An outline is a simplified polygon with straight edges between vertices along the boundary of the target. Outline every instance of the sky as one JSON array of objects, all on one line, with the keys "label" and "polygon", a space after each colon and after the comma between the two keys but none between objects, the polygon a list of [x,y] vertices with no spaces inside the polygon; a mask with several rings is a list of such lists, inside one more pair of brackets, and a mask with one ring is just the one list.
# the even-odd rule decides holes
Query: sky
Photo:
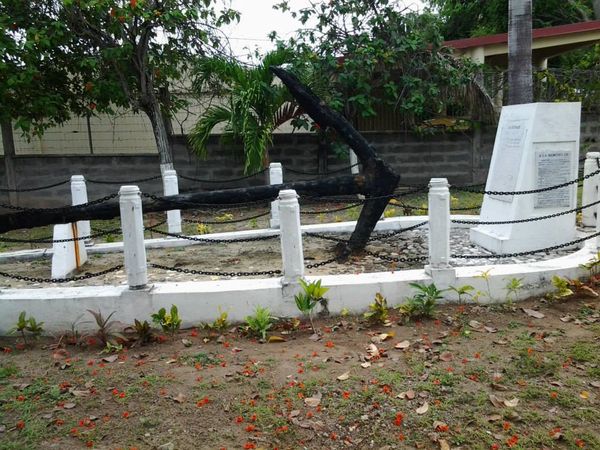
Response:
[{"label": "sky", "polygon": [[[273,10],[272,6],[282,0],[231,0],[232,7],[241,13],[241,19],[239,23],[226,28],[234,55],[241,56],[250,53],[246,48],[253,50],[257,47],[264,53],[273,47],[268,38],[268,34],[272,31],[277,31],[280,37],[285,38],[292,36],[301,25],[299,21],[292,18],[290,12],[283,13],[279,11]],[[289,0],[290,8],[296,10],[309,6],[311,2],[320,4],[320,0]],[[422,2],[418,0],[406,0],[400,3],[418,8],[422,8]]]}]

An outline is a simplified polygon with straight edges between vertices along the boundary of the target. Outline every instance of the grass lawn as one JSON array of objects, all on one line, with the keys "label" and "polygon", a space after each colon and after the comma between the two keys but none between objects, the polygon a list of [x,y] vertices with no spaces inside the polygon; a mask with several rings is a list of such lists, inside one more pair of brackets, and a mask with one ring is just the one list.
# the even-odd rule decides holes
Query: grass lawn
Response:
[{"label": "grass lawn", "polygon": [[[104,354],[91,337],[81,337],[82,345],[67,345],[69,335],[42,340],[25,349],[16,338],[1,340],[4,352],[0,358],[0,449],[74,449],[90,447],[105,449],[343,449],[347,448],[370,449],[418,448],[429,449],[600,449],[600,304],[597,299],[573,298],[559,301],[532,299],[511,306],[447,305],[438,308],[434,319],[399,324],[397,311],[391,310],[391,326],[369,324],[361,317],[332,317],[315,320],[321,335],[317,340],[304,322],[299,327],[289,320],[280,320],[270,333],[277,341],[262,344],[230,324],[222,334],[201,329],[185,330],[145,346],[135,346],[115,354]],[[522,308],[537,309],[545,317],[533,318]]]}]

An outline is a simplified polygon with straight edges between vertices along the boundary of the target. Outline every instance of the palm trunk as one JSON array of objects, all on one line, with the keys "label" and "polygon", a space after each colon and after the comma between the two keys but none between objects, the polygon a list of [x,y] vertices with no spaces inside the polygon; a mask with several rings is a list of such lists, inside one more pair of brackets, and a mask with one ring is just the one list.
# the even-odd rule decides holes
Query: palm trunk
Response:
[{"label": "palm trunk", "polygon": [[531,44],[532,38],[532,15],[531,0],[509,0],[509,21],[508,44],[509,49],[508,62],[508,86],[509,90],[508,105],[529,103],[533,102],[532,58]]},{"label": "palm trunk", "polygon": [[16,173],[14,165],[15,148],[14,143],[14,138],[11,121],[7,119],[0,124],[4,154],[5,170],[6,182],[8,189],[13,190],[8,192],[9,200],[10,205],[16,206],[18,202],[18,193],[13,191],[16,189]]}]

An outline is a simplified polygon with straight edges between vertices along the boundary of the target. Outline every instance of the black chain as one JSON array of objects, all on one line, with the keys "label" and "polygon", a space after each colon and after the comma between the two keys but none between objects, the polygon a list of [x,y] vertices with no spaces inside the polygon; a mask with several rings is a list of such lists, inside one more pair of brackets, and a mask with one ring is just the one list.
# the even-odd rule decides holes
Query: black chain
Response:
[{"label": "black chain", "polygon": [[520,223],[524,223],[531,222],[548,219],[581,211],[581,210],[600,204],[600,200],[584,205],[566,211],[550,214],[545,216],[535,217],[523,219],[518,219],[506,221],[484,221],[464,220],[454,219],[450,221],[453,223],[462,224],[485,225],[515,224]]},{"label": "black chain", "polygon": [[332,213],[346,210],[354,208],[362,205],[365,202],[358,202],[356,203],[342,207],[333,209],[318,211],[300,211],[301,216],[302,215],[317,215],[321,214]]},{"label": "black chain", "polygon": [[587,240],[600,236],[600,231],[591,235],[581,238],[562,244],[540,249],[523,252],[503,254],[477,255],[460,255],[452,254],[450,258],[463,259],[482,259],[491,258],[495,259],[504,258],[508,258],[532,255],[539,253],[547,253],[551,251],[572,246],[586,241]]},{"label": "black chain", "polygon": [[213,243],[217,244],[220,243],[231,243],[248,242],[265,241],[269,240],[278,239],[280,235],[263,236],[251,238],[224,239],[212,239],[200,238],[172,233],[162,231],[158,230],[154,227],[149,227],[145,229],[148,231],[155,232],[159,234],[172,237],[179,238],[191,241],[201,242],[210,244]]},{"label": "black chain", "polygon": [[348,241],[343,239],[333,237],[333,236],[326,235],[319,233],[305,233],[304,235],[308,237],[314,237],[319,239],[331,241],[339,243],[344,243],[344,244],[348,243]]},{"label": "black chain", "polygon": [[475,190],[466,187],[460,188],[457,187],[456,189],[465,191],[472,192],[489,195],[519,195],[532,194],[544,192],[562,188],[574,184],[578,183],[584,180],[600,174],[600,169],[586,175],[567,182],[552,186],[530,190],[520,191],[497,191]]},{"label": "black chain", "polygon": [[93,201],[77,205],[66,205],[61,207],[45,208],[31,208],[21,207],[5,204],[0,204],[0,208],[28,212],[42,212],[53,211],[66,210],[79,209],[91,206],[109,201],[115,198],[120,194],[115,193],[110,195],[97,199]]},{"label": "black chain", "polygon": [[301,175],[314,176],[327,176],[329,175],[347,171],[351,169],[360,165],[360,163],[355,163],[355,164],[338,169],[324,173],[314,172],[310,172],[298,170],[286,167],[284,167],[284,171]]},{"label": "black chain", "polygon": [[173,271],[181,273],[199,275],[216,276],[239,277],[253,276],[266,275],[281,275],[281,270],[256,271],[250,272],[229,272],[207,271],[192,269],[172,267],[153,263],[150,263],[149,266],[151,267],[169,271]]},{"label": "black chain", "polygon": [[335,258],[328,259],[317,263],[306,264],[305,268],[310,269],[321,267],[331,263],[336,262],[337,258],[333,257]]},{"label": "black chain", "polygon": [[209,225],[222,224],[227,224],[238,223],[247,221],[263,217],[268,215],[271,213],[270,210],[265,212],[252,216],[242,218],[233,220],[212,221],[198,220],[182,219],[183,222],[197,224],[205,224]]},{"label": "black chain", "polygon": [[369,239],[368,242],[374,242],[382,240],[402,233],[414,230],[423,226],[427,224],[428,220],[423,222],[419,223],[409,227],[404,228],[394,231],[386,233],[381,236],[376,237],[372,238]]},{"label": "black chain", "polygon": [[375,257],[391,262],[411,263],[427,261],[428,257],[427,256],[407,257],[393,257],[376,253],[365,249],[364,252],[369,255]]},{"label": "black chain", "polygon": [[0,188],[0,192],[30,192],[43,190],[52,188],[66,184],[70,182],[70,178],[66,180],[45,186],[36,187],[34,188],[20,188],[14,189],[4,188]]},{"label": "black chain", "polygon": [[242,177],[236,178],[219,180],[215,180],[201,179],[182,175],[178,175],[180,178],[191,181],[202,183],[211,183],[218,184],[245,180],[259,175],[264,173],[269,169],[265,168],[257,172]]},{"label": "black chain", "polygon": [[113,184],[122,185],[126,185],[145,182],[162,178],[162,174],[150,177],[141,179],[117,181],[118,180],[102,180],[86,179],[87,182],[95,184],[106,184],[108,185]]},{"label": "black chain", "polygon": [[86,273],[85,275],[72,277],[68,278],[41,278],[17,275],[11,274],[4,272],[0,272],[0,276],[8,278],[30,282],[43,283],[57,283],[57,284],[94,278],[114,272],[115,272],[123,268],[122,264],[96,273]]},{"label": "black chain", "polygon": [[52,239],[52,236],[47,236],[43,238],[33,239],[25,239],[11,238],[0,236],[0,242],[21,243],[45,243],[49,244],[71,242],[92,239],[116,233],[121,232],[121,228],[109,229],[111,230],[98,231],[97,233],[86,236],[81,236],[76,238],[72,238],[55,240]]}]

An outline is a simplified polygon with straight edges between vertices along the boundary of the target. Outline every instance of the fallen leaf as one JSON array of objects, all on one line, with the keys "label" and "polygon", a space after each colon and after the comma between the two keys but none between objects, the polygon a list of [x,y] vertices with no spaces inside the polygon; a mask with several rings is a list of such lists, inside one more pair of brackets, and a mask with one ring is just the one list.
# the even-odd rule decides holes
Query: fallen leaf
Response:
[{"label": "fallen leaf", "polygon": [[289,415],[290,418],[292,418],[296,417],[300,415],[300,410],[292,410]]},{"label": "fallen leaf", "polygon": [[308,397],[304,399],[304,402],[306,406],[311,407],[318,407],[321,401],[322,395],[323,394],[319,393],[317,394],[316,394],[312,397]]},{"label": "fallen leaf", "polygon": [[371,367],[371,363],[369,362],[363,362],[362,364],[361,362],[361,367],[366,368],[367,368]]},{"label": "fallen leaf", "polygon": [[169,365],[170,364],[176,363],[179,360],[175,359],[170,359],[166,361],[165,364]]},{"label": "fallen leaf", "polygon": [[174,401],[180,404],[184,403],[186,399],[185,395],[183,393],[179,393],[178,395],[172,398]]},{"label": "fallen leaf", "polygon": [[490,394],[489,397],[490,402],[495,406],[495,407],[500,408],[504,406],[504,400],[497,396],[493,394]]},{"label": "fallen leaf", "polygon": [[515,397],[516,398],[514,398],[510,400],[504,400],[504,405],[507,407],[515,407],[518,405],[519,401],[519,399]]},{"label": "fallen leaf", "polygon": [[368,354],[371,358],[377,356],[379,356],[379,350],[377,346],[371,343],[371,344],[368,345],[366,349]]},{"label": "fallen leaf", "polygon": [[103,357],[102,360],[103,362],[110,363],[114,362],[118,359],[118,355],[114,354],[115,355],[106,356],[108,357]]},{"label": "fallen leaf", "polygon": [[86,397],[90,395],[90,392],[87,390],[83,390],[69,389],[69,391],[73,396],[78,397]]},{"label": "fallen leaf", "polygon": [[429,408],[428,402],[424,402],[423,405],[416,409],[416,413],[420,415],[426,414]]},{"label": "fallen leaf", "polygon": [[184,339],[181,340],[182,344],[186,347],[191,347],[193,343],[189,340],[184,338]]},{"label": "fallen leaf", "polygon": [[486,421],[491,422],[495,422],[500,420],[503,418],[502,415],[496,414],[494,414],[486,417]]},{"label": "fallen leaf", "polygon": [[561,321],[567,323],[565,322],[569,322],[574,319],[573,318],[571,315],[567,315],[560,318]]},{"label": "fallen leaf", "polygon": [[522,308],[522,311],[526,313],[529,316],[534,318],[541,319],[545,317],[546,316],[542,313],[538,311],[531,309],[526,308]]},{"label": "fallen leaf", "polygon": [[439,355],[439,359],[444,362],[448,362],[452,360],[453,358],[453,357],[452,353],[445,351],[447,352],[443,352]]},{"label": "fallen leaf", "polygon": [[315,333],[309,337],[309,341],[310,340],[315,342],[320,340],[321,338],[321,336],[319,334]]},{"label": "fallen leaf", "polygon": [[589,399],[589,395],[590,395],[588,391],[582,391],[581,393],[580,391],[580,395],[579,393],[580,398],[585,399]]},{"label": "fallen leaf", "polygon": [[497,383],[491,383],[491,387],[495,390],[498,391],[508,391],[509,389],[509,388],[501,384]]},{"label": "fallen leaf", "polygon": [[271,337],[270,335],[267,341],[269,343],[277,343],[286,342],[286,341],[283,337],[272,335]]},{"label": "fallen leaf", "polygon": [[590,384],[591,386],[596,388],[600,388],[600,381],[591,381]]},{"label": "fallen leaf", "polygon": [[75,408],[76,404],[71,402],[67,403],[64,403],[63,406],[64,409],[71,409]]},{"label": "fallen leaf", "polygon": [[447,441],[443,439],[441,439],[438,441],[439,447],[440,445],[440,450],[450,450],[450,447]]},{"label": "fallen leaf", "polygon": [[508,341],[504,340],[497,340],[493,341],[495,344],[500,345],[507,345],[508,343]]},{"label": "fallen leaf", "polygon": [[563,436],[562,432],[561,432],[560,428],[555,428],[557,429],[552,429],[549,434],[552,439],[555,440],[560,440]]},{"label": "fallen leaf", "polygon": [[483,324],[475,320],[471,320],[469,323],[469,326],[475,330],[477,331],[481,331],[484,327]]},{"label": "fallen leaf", "polygon": [[410,341],[406,340],[405,340],[396,344],[394,348],[398,349],[402,349],[402,350],[406,349],[410,347]]},{"label": "fallen leaf", "polygon": [[494,333],[498,332],[498,329],[494,327],[486,326],[484,328],[486,332],[490,333]]},{"label": "fallen leaf", "polygon": [[338,380],[340,381],[344,381],[349,379],[350,372],[348,371],[337,377]]}]

